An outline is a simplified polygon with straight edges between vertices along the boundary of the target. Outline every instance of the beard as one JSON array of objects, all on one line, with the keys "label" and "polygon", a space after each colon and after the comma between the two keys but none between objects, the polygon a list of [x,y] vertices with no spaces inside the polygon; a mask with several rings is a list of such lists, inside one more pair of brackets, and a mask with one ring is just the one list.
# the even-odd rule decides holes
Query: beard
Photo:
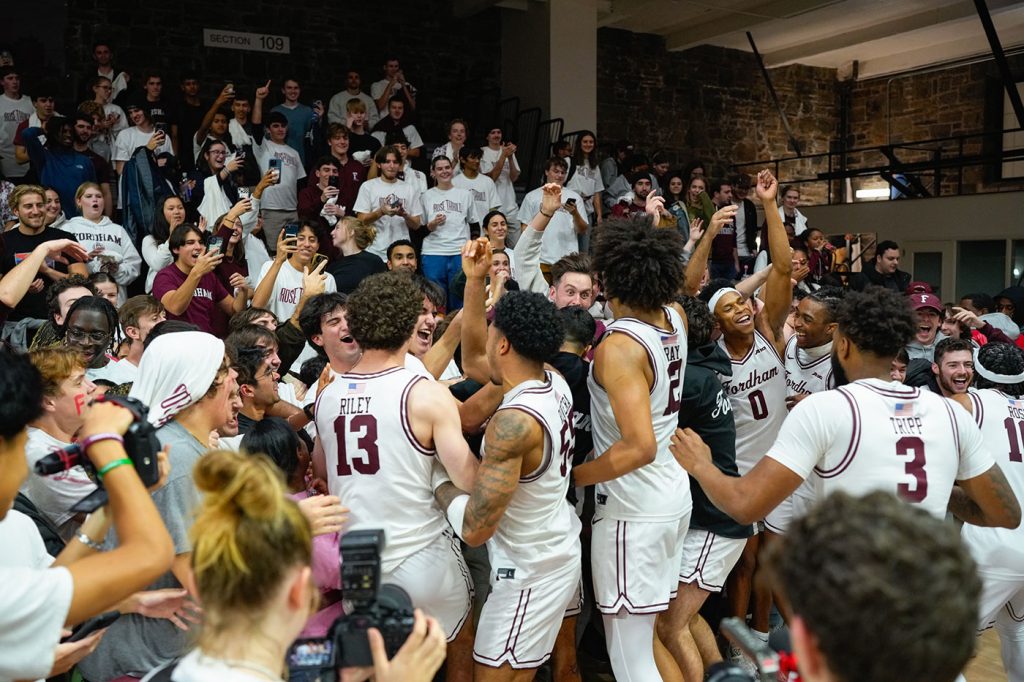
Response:
[{"label": "beard", "polygon": [[836,388],[849,384],[850,382],[849,378],[839,360],[836,353],[835,349],[833,349],[830,360],[834,383]]}]

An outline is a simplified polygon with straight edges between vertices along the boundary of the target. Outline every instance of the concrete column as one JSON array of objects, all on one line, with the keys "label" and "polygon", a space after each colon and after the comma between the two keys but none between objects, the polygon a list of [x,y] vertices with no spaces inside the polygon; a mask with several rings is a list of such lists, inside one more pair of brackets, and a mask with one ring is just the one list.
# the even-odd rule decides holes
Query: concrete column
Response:
[{"label": "concrete column", "polygon": [[502,15],[502,97],[519,96],[521,109],[541,107],[543,118],[564,118],[566,133],[584,128],[593,130],[596,126],[597,0],[530,0],[523,9],[504,9]]}]

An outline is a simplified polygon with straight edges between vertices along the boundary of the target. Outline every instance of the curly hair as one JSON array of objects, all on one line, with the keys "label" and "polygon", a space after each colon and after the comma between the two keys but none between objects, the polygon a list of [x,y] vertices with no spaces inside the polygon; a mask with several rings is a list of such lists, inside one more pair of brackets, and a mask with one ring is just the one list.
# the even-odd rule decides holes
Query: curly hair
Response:
[{"label": "curly hair", "polygon": [[[1024,372],[1024,351],[1015,345],[1005,343],[991,342],[979,348],[977,358],[977,365],[997,374],[1010,375],[1016,375]],[[1012,384],[998,384],[980,375],[976,365],[975,370],[975,384],[977,388],[994,388],[1016,397],[1024,396],[1024,382]]]},{"label": "curly hair", "polygon": [[564,342],[569,342],[577,345],[582,348],[594,343],[594,337],[596,333],[596,323],[593,317],[586,308],[578,305],[572,305],[556,310],[563,326]]},{"label": "curly hair", "polygon": [[787,535],[768,549],[766,566],[772,585],[783,593],[793,613],[803,619],[836,677],[845,682],[890,682],[954,680],[974,651],[981,585],[976,566],[960,540],[958,529],[886,492],[874,492],[859,498],[835,491],[791,527]]},{"label": "curly hair", "polygon": [[419,316],[423,310],[423,294],[421,289],[408,275],[395,272],[375,274],[362,280],[347,302],[347,318],[350,333],[363,350],[376,350],[395,351],[408,341],[414,330]]},{"label": "curly hair", "polygon": [[77,274],[70,274],[65,277],[54,282],[50,286],[47,290],[46,297],[46,303],[50,319],[53,320],[60,311],[60,306],[59,295],[72,288],[85,288],[94,296],[99,295],[93,283],[85,276]]},{"label": "curly hair", "polygon": [[839,305],[846,295],[846,290],[838,287],[823,287],[804,296],[821,305],[825,308],[829,318],[829,322],[835,321],[836,316]]},{"label": "curly hair", "polygon": [[307,301],[300,314],[299,321],[300,327],[309,344],[320,353],[324,352],[321,346],[313,342],[313,337],[322,333],[322,317],[339,308],[346,308],[349,297],[345,293],[335,292],[326,292],[311,298]]},{"label": "curly hair", "polygon": [[654,310],[671,302],[680,290],[685,277],[681,257],[684,242],[677,230],[655,229],[648,217],[639,219],[614,219],[606,221],[597,232],[593,243],[594,267],[601,277],[607,298],[618,300],[631,308],[642,310]]},{"label": "curly hair", "polygon": [[687,317],[687,336],[688,348],[692,350],[708,344],[711,339],[711,335],[715,325],[715,320],[706,303],[695,297],[682,295],[675,300],[683,309]]},{"label": "curly hair", "polygon": [[494,327],[506,337],[517,354],[529,360],[541,363],[548,361],[560,349],[564,336],[562,322],[553,303],[537,292],[515,291],[506,293],[495,306]]},{"label": "curly hair", "polygon": [[881,358],[891,358],[914,337],[917,326],[915,316],[905,296],[881,287],[870,287],[864,292],[849,291],[836,310],[835,319],[838,331],[849,338],[862,351],[871,353]]}]

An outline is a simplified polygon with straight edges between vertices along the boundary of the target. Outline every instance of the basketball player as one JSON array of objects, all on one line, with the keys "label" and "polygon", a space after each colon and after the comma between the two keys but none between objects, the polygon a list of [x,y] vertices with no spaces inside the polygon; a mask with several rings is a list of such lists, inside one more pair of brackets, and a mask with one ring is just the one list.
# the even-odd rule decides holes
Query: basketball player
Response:
[{"label": "basketball player", "polygon": [[[832,355],[838,389],[810,395],[794,407],[774,443],[754,468],[739,478],[726,477],[713,465],[707,448],[691,430],[676,431],[671,449],[679,462],[700,484],[714,504],[740,522],[752,522],[774,508],[805,479],[812,478],[817,500],[834,490],[843,490],[858,496],[878,489],[896,494],[942,519],[948,508],[965,521],[978,525],[1016,528],[1020,522],[1020,506],[1003,473],[985,447],[981,433],[968,414],[940,396],[891,381],[890,366],[899,349],[915,336],[917,324],[903,296],[875,286],[864,292],[849,292],[837,309]],[[963,493],[950,499],[955,482]]]},{"label": "basketball player", "polygon": [[[459,535],[472,547],[487,543],[491,567],[491,593],[483,607],[474,644],[475,680],[479,682],[532,679],[536,669],[548,659],[563,628],[574,644],[575,614],[579,612],[581,580],[580,520],[566,500],[573,454],[572,394],[563,377],[544,368],[545,361],[557,352],[563,337],[555,306],[538,293],[510,291],[497,301],[493,323],[488,331],[485,314],[485,280],[491,264],[490,244],[485,238],[467,243],[463,249],[463,268],[467,275],[463,329],[463,354],[485,355],[492,370],[490,382],[504,387],[504,398],[487,426],[481,448],[482,462],[469,496],[447,481],[436,488],[436,497]],[[556,667],[554,679],[578,682],[579,678],[574,659]]]},{"label": "basketball player", "polygon": [[[831,359],[836,310],[844,294],[842,289],[824,288],[806,295],[798,305],[793,318],[794,335],[787,342],[784,355],[787,389],[786,405],[790,409],[811,394],[835,388]],[[802,516],[814,499],[812,486],[806,480],[796,492],[768,514],[765,520],[766,533],[763,541],[770,542],[771,536],[784,534],[794,516]]]},{"label": "basketball player", "polygon": [[355,366],[335,378],[318,397],[314,414],[323,449],[330,493],[342,499],[351,510],[348,530],[384,528],[387,543],[381,555],[382,581],[405,588],[415,605],[440,620],[449,641],[448,680],[472,680],[471,662],[472,626],[464,627],[471,606],[468,573],[452,531],[434,501],[431,475],[436,455],[454,483],[464,489],[472,489],[477,463],[464,439],[455,402],[444,385],[423,379],[403,366],[413,330],[422,309],[423,294],[406,274],[388,272],[365,278],[346,302],[347,329],[363,352]]},{"label": "basketball player", "polygon": [[[755,299],[746,297],[734,287],[713,281],[699,296],[707,303],[722,332],[719,342],[732,360],[732,376],[722,376],[722,382],[730,399],[736,427],[736,461],[740,474],[745,474],[758,462],[776,436],[786,416],[786,382],[783,356],[786,344],[783,327],[792,303],[791,256],[785,227],[776,210],[766,210],[766,217],[771,265],[763,291],[763,308],[758,312]],[[753,591],[752,630],[767,643],[770,593],[754,588],[757,559],[763,536],[756,533],[750,540],[728,580],[727,591],[730,614],[743,619],[747,613]],[[755,190],[764,206],[774,208],[778,187],[778,181],[768,170],[758,173]],[[738,649],[732,648],[729,657],[743,665],[749,665]],[[704,264],[691,262],[687,268],[703,268]]]},{"label": "basketball player", "polygon": [[[974,352],[974,368],[978,390],[953,397],[970,411],[981,430],[986,446],[996,457],[1018,499],[1024,496],[1024,388],[1024,351],[1011,344],[990,342]],[[995,626],[999,635],[1004,668],[1011,682],[1024,682],[1024,550],[1024,529],[985,528],[966,524],[962,528],[962,538],[976,561],[983,584],[980,613],[979,630]],[[960,491],[955,488],[951,507],[963,504]]]},{"label": "basketball player", "polygon": [[654,681],[679,678],[678,666],[655,636],[656,619],[676,593],[683,546],[692,506],[688,478],[673,469],[667,445],[677,422],[687,351],[684,317],[671,305],[684,280],[680,256],[683,244],[677,231],[655,229],[648,219],[604,221],[593,243],[594,264],[616,318],[597,345],[588,383],[592,399],[591,412],[595,459],[574,469],[577,486],[596,485],[596,510],[592,525],[592,562],[596,606],[603,615],[608,650],[615,676],[620,680]]}]

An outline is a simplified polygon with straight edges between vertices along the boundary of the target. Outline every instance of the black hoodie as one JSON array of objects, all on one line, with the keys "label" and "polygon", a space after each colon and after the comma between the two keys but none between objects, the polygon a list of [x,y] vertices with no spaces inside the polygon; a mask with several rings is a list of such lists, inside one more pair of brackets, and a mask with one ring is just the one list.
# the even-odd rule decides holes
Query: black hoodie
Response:
[{"label": "black hoodie", "polygon": [[[732,376],[731,360],[719,345],[712,343],[688,351],[679,417],[679,428],[692,428],[710,447],[714,464],[726,475],[739,477],[735,460],[736,429],[729,399],[723,388],[718,376]],[[746,538],[753,534],[753,526],[739,524],[712,504],[695,479],[691,477],[689,482],[694,506],[689,527],[712,532],[727,538]]]}]

